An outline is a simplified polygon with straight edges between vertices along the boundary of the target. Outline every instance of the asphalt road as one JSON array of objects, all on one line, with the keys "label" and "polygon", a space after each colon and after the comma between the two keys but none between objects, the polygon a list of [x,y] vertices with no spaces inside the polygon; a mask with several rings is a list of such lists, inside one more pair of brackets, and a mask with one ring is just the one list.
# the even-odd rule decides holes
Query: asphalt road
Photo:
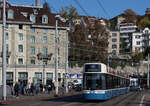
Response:
[{"label": "asphalt road", "polygon": [[49,97],[45,97],[24,100],[12,101],[11,104],[7,105],[4,106],[150,106],[150,91],[141,91],[139,92],[130,92],[126,94],[122,95],[119,96],[106,101],[85,101],[82,96],[81,94],[69,96],[63,97],[55,97],[51,98]]}]

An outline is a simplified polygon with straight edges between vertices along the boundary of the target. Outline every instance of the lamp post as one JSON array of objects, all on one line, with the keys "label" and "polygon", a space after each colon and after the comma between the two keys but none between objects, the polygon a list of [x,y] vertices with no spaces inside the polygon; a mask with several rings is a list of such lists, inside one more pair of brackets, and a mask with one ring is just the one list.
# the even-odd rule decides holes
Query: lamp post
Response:
[{"label": "lamp post", "polygon": [[43,81],[42,80],[43,85],[47,84],[45,82],[45,66],[48,60],[51,60],[51,58],[53,54],[51,53],[47,55],[46,56],[41,53],[39,53],[37,54],[38,60],[42,60],[42,65],[43,63],[42,67],[43,65],[43,79],[42,77]]},{"label": "lamp post", "polygon": [[66,65],[65,69],[66,67],[65,71],[66,69],[65,80],[65,92],[68,93],[68,46],[69,42],[68,39],[69,29],[67,30],[66,43]]},{"label": "lamp post", "polygon": [[149,89],[149,53],[148,55],[148,64],[147,77],[147,86]]},{"label": "lamp post", "polygon": [[6,100],[6,44],[5,33],[6,19],[6,13],[5,15],[6,11],[4,10],[6,10],[5,6],[6,8],[6,2],[7,1],[3,0],[3,29],[2,34],[3,32],[2,46],[3,50],[2,48],[3,52],[2,59],[2,75],[3,89],[3,93],[2,98],[5,102]]},{"label": "lamp post", "polygon": [[58,23],[59,15],[57,15],[55,16],[56,20],[56,25],[55,38],[55,94],[57,97],[58,93]]},{"label": "lamp post", "polygon": [[69,29],[71,26],[71,19],[67,20],[66,20],[59,15],[57,15],[55,16],[56,20],[56,27],[55,42],[55,83],[56,89],[55,94],[58,95],[58,20],[60,20],[65,23],[67,23],[68,21],[69,27],[67,30],[66,43],[66,59],[64,60],[66,60],[65,75],[65,90],[67,94],[68,92],[68,48],[69,40],[68,39]]}]

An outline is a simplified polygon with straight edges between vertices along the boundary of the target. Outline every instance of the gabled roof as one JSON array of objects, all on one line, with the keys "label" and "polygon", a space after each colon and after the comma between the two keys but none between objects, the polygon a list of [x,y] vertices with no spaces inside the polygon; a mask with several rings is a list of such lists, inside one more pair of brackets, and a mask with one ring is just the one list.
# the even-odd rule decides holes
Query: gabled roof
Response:
[{"label": "gabled roof", "polygon": [[[7,2],[6,5],[7,5],[6,8],[6,14],[9,9],[13,10],[14,14],[14,18],[13,19],[9,19],[7,18],[7,21],[22,22],[29,22],[30,24],[37,25],[51,26],[55,26],[56,25],[56,21],[55,17],[57,14],[50,13],[47,9],[43,8],[38,8],[34,6],[16,6],[12,5]],[[30,16],[31,14],[35,15],[36,18],[36,22],[34,23],[33,24],[30,20]],[[48,17],[48,23],[42,23],[42,16],[45,15]],[[59,21],[59,24],[57,25],[61,26],[65,26],[65,24],[64,23]],[[2,15],[2,3],[1,1],[0,4],[0,9],[1,11],[0,11]],[[1,14],[0,20],[2,20],[2,16]],[[26,16],[24,15],[22,14],[26,14]],[[7,16],[7,14],[5,15]]]}]

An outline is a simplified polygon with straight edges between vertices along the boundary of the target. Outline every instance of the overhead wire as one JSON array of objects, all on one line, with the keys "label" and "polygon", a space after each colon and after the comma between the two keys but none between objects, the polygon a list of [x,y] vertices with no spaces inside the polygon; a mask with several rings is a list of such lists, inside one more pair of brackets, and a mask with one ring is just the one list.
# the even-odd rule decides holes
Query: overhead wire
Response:
[{"label": "overhead wire", "polygon": [[100,1],[101,0],[97,0],[98,4],[100,7],[100,9],[101,7],[104,12],[108,17],[109,19],[110,17],[108,13]]},{"label": "overhead wire", "polygon": [[86,11],[78,1],[79,0],[74,0],[75,2],[82,10],[88,17],[89,15],[87,11]]}]

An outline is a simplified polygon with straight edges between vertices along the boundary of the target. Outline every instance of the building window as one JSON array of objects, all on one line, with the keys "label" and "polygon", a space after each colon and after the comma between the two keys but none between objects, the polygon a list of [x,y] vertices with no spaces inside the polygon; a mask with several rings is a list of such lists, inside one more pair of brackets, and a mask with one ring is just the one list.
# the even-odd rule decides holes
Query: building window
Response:
[{"label": "building window", "polygon": [[8,26],[10,25],[6,24],[5,28],[8,29]]},{"label": "building window", "polygon": [[9,80],[13,80],[13,72],[7,72],[6,75],[6,79]]},{"label": "building window", "polygon": [[33,28],[31,27],[30,31],[33,32],[35,32],[35,28]]},{"label": "building window", "polygon": [[34,55],[35,53],[35,47],[30,47],[31,55]]},{"label": "building window", "polygon": [[9,58],[6,58],[6,64],[9,64]]},{"label": "building window", "polygon": [[13,72],[7,72],[6,75],[6,84],[9,85],[13,85]]},{"label": "building window", "polygon": [[14,14],[13,10],[8,10],[8,19],[13,19],[14,18]]},{"label": "building window", "polygon": [[36,22],[36,19],[34,15],[32,15],[34,14],[30,15],[30,21],[34,23]]},{"label": "building window", "polygon": [[113,46],[112,44],[112,49],[118,48],[116,47],[118,46],[114,44]]},{"label": "building window", "polygon": [[35,64],[35,60],[33,59],[31,59],[31,64]]},{"label": "building window", "polygon": [[117,36],[117,33],[112,33],[112,36],[115,36],[113,37]]},{"label": "building window", "polygon": [[21,24],[19,24],[19,29],[23,29],[23,25]]},{"label": "building window", "polygon": [[43,29],[43,33],[46,34],[47,33],[47,29]]},{"label": "building window", "polygon": [[46,73],[46,78],[50,80],[54,79],[53,78],[53,73]]},{"label": "building window", "polygon": [[48,23],[48,17],[45,15],[43,15],[42,18],[42,23]]},{"label": "building window", "polygon": [[6,44],[6,52],[10,51],[9,50],[8,44]]},{"label": "building window", "polygon": [[43,43],[47,43],[47,36],[43,36]]},{"label": "building window", "polygon": [[136,41],[136,45],[140,45],[140,41]]},{"label": "building window", "polygon": [[8,33],[6,33],[5,38],[7,41],[8,39]]},{"label": "building window", "polygon": [[145,34],[148,34],[150,32],[147,30],[145,30]]},{"label": "building window", "polygon": [[43,49],[43,55],[46,56],[47,56],[47,48],[45,46]]},{"label": "building window", "polygon": [[136,35],[135,37],[136,39],[140,39],[141,36],[140,35]]},{"label": "building window", "polygon": [[112,41],[113,42],[117,42],[117,39],[113,38]]},{"label": "building window", "polygon": [[22,81],[20,80],[27,80],[28,78],[28,73],[26,72],[18,72],[18,77],[19,75],[18,80]]},{"label": "building window", "polygon": [[30,42],[33,43],[35,43],[35,36],[31,36],[30,38]]},{"label": "building window", "polygon": [[112,53],[114,55],[116,55],[116,50],[113,50]]},{"label": "building window", "polygon": [[19,52],[23,52],[23,45],[18,45],[18,50]]},{"label": "building window", "polygon": [[23,40],[23,34],[21,33],[19,33],[19,40]]},{"label": "building window", "polygon": [[35,72],[35,78],[42,80],[42,73],[40,72]]},{"label": "building window", "polygon": [[18,58],[18,64],[23,64],[23,58]]}]

